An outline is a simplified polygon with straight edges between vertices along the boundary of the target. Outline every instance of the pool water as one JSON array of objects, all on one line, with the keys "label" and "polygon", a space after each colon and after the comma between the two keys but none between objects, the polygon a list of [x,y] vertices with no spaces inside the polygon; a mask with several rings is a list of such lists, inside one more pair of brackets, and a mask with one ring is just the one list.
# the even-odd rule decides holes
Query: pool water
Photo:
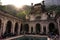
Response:
[{"label": "pool water", "polygon": [[47,40],[47,37],[36,37],[28,36],[24,36],[19,38],[13,39],[16,40]]}]

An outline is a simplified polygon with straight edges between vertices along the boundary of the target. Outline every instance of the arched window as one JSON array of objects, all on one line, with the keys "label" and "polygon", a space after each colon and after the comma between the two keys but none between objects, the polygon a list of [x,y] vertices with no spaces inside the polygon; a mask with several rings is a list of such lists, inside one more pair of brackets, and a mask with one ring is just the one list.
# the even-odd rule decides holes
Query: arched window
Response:
[{"label": "arched window", "polygon": [[6,33],[11,33],[12,22],[10,21],[8,21],[7,24],[6,29]]},{"label": "arched window", "polygon": [[23,33],[23,24],[21,24],[20,31],[20,33]]},{"label": "arched window", "polygon": [[37,16],[36,19],[38,20],[42,17],[39,16]]},{"label": "arched window", "polygon": [[31,27],[31,33],[33,33],[33,27]]},{"label": "arched window", "polygon": [[36,33],[39,34],[40,33],[40,29],[41,27],[39,23],[37,23],[36,26]]},{"label": "arched window", "polygon": [[46,26],[44,26],[43,29],[43,33],[46,34]]},{"label": "arched window", "polygon": [[18,32],[18,23],[15,23],[15,34],[19,33]]}]

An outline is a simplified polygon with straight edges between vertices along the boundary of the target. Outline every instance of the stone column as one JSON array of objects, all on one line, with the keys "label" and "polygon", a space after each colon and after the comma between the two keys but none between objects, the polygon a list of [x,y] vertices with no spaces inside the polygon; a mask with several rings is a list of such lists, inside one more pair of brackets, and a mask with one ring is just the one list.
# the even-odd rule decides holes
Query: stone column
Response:
[{"label": "stone column", "polygon": [[11,28],[11,33],[15,34],[14,33],[15,27],[15,22],[13,22]]},{"label": "stone column", "polygon": [[36,33],[36,29],[34,24],[33,27],[33,32]]},{"label": "stone column", "polygon": [[[21,28],[21,22],[20,24],[20,28],[19,31]],[[20,33],[19,32],[19,34],[20,34]]]},{"label": "stone column", "polygon": [[42,35],[43,31],[43,25],[41,25],[41,32],[40,32]]},{"label": "stone column", "polygon": [[46,33],[47,35],[49,31],[48,26],[47,24],[46,26]]},{"label": "stone column", "polygon": [[4,34],[6,30],[6,28],[7,24],[6,26],[7,22],[5,21],[3,21],[2,28],[2,34]]},{"label": "stone column", "polygon": [[31,26],[29,24],[29,33],[31,33]]},{"label": "stone column", "polygon": [[18,32],[18,36],[20,33],[20,29],[21,23],[18,24],[18,30],[17,28]]}]

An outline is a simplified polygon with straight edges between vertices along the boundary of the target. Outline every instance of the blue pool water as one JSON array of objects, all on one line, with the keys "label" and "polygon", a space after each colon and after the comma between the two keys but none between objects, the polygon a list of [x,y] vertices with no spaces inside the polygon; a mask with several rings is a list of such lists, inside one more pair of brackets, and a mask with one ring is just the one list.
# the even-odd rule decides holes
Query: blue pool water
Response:
[{"label": "blue pool water", "polygon": [[13,39],[16,40],[47,40],[47,37],[36,37],[28,36],[24,36],[19,38]]}]

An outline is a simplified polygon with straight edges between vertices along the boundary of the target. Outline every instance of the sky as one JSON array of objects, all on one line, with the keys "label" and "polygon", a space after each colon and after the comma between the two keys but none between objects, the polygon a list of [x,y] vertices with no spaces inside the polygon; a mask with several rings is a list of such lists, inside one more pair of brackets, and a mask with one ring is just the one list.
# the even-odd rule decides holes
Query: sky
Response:
[{"label": "sky", "polygon": [[3,6],[4,5],[11,4],[17,6],[15,7],[19,7],[25,5],[31,5],[31,3],[37,4],[35,3],[39,3],[43,0],[1,0]]}]

